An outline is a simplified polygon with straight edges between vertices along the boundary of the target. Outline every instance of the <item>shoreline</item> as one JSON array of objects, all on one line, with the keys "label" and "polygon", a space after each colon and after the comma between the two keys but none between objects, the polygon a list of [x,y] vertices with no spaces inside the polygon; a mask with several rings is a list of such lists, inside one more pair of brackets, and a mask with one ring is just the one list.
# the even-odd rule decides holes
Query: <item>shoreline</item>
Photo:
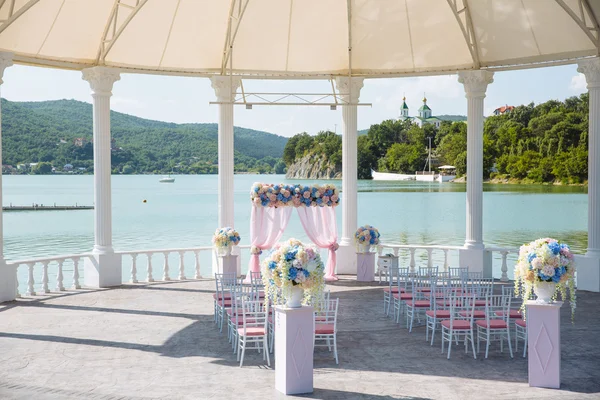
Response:
[{"label": "shoreline", "polygon": [[[489,179],[484,179],[482,183],[494,184],[523,185],[555,186],[572,186],[587,187],[588,185],[586,180],[584,183],[564,183],[559,181],[549,182],[535,182],[527,179],[507,178],[491,178]],[[461,177],[450,181],[450,183],[466,183],[466,175]]]}]

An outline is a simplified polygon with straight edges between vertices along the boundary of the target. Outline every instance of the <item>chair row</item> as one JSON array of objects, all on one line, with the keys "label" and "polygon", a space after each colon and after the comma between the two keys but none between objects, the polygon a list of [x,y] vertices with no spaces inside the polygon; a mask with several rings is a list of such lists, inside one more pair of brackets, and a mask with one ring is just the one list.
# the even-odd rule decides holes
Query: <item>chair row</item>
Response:
[{"label": "chair row", "polygon": [[[263,285],[260,273],[251,273],[251,284],[244,284],[242,279],[238,278],[233,274],[215,274],[216,291],[213,296],[214,302],[214,320],[221,333],[226,325],[228,339],[242,367],[246,348],[252,347],[263,353],[263,358],[270,367],[270,358],[269,353],[273,352],[275,328],[273,313],[274,300],[267,297],[262,289]],[[314,325],[314,347],[326,346],[333,352],[337,365],[338,361],[337,348],[337,325],[338,299],[331,300],[327,291],[321,299],[315,299],[313,304],[315,308]]]}]

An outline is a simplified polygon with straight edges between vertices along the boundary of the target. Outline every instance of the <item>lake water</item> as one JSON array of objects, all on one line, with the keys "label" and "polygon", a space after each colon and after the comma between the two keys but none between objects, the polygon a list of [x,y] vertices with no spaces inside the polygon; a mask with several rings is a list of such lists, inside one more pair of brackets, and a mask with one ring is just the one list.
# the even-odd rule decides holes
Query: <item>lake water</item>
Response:
[{"label": "lake water", "polygon": [[[207,246],[217,225],[217,176],[205,175],[178,175],[174,184],[158,183],[159,176],[118,176],[112,176],[113,222],[113,243],[115,250],[130,250]],[[358,208],[358,224],[372,224],[380,230],[384,243],[462,245],[465,239],[465,185],[449,183],[359,181]],[[547,236],[559,238],[570,244],[576,253],[584,253],[587,246],[587,188],[581,187],[526,185],[500,185],[484,184],[484,241],[487,246],[517,247],[527,241]],[[93,246],[93,211],[71,211],[4,212],[4,235],[5,257],[10,260],[89,252]],[[84,175],[70,176],[10,176],[4,176],[3,205],[57,204],[64,205],[93,205],[93,177]],[[242,237],[242,244],[248,244],[250,208],[249,192],[252,182],[295,183],[311,181],[288,180],[282,175],[235,175],[235,225]],[[284,238],[293,237],[308,241],[298,218],[293,215]],[[341,235],[341,205],[337,208],[338,230]],[[209,264],[205,261],[202,268],[203,274],[209,274]],[[443,252],[435,255],[437,263],[443,264]],[[330,181],[340,188],[342,181]],[[124,265],[124,277],[129,273]],[[242,258],[243,271],[247,264]]]}]

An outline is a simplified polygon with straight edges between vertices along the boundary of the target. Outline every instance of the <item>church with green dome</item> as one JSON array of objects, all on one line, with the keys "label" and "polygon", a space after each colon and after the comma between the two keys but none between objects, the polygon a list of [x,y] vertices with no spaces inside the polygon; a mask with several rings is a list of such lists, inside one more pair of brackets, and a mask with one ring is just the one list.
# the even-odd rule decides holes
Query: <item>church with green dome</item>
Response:
[{"label": "church with green dome", "polygon": [[427,99],[423,97],[423,104],[418,110],[419,115],[415,117],[409,116],[409,108],[406,103],[406,99],[404,96],[403,101],[401,108],[400,119],[404,121],[409,120],[415,123],[421,127],[427,124],[433,124],[439,129],[442,120],[432,115],[432,110],[427,104]]}]

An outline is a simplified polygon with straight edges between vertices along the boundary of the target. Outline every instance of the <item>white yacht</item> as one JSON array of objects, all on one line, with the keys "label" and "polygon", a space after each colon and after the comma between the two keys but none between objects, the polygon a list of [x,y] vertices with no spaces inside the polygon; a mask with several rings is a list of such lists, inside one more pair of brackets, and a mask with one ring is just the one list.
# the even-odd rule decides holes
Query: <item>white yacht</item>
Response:
[{"label": "white yacht", "polygon": [[444,165],[439,167],[439,175],[437,175],[436,180],[441,183],[446,182],[447,182],[456,178],[456,174],[455,169],[457,169],[453,166],[448,165]]},{"label": "white yacht", "polygon": [[170,174],[166,177],[164,177],[159,180],[160,183],[173,183],[175,182],[175,178],[170,176]]},{"label": "white yacht", "polygon": [[373,170],[371,170],[371,172],[373,180],[388,181],[398,181],[415,180],[415,175],[404,174],[392,173],[377,172]]}]

